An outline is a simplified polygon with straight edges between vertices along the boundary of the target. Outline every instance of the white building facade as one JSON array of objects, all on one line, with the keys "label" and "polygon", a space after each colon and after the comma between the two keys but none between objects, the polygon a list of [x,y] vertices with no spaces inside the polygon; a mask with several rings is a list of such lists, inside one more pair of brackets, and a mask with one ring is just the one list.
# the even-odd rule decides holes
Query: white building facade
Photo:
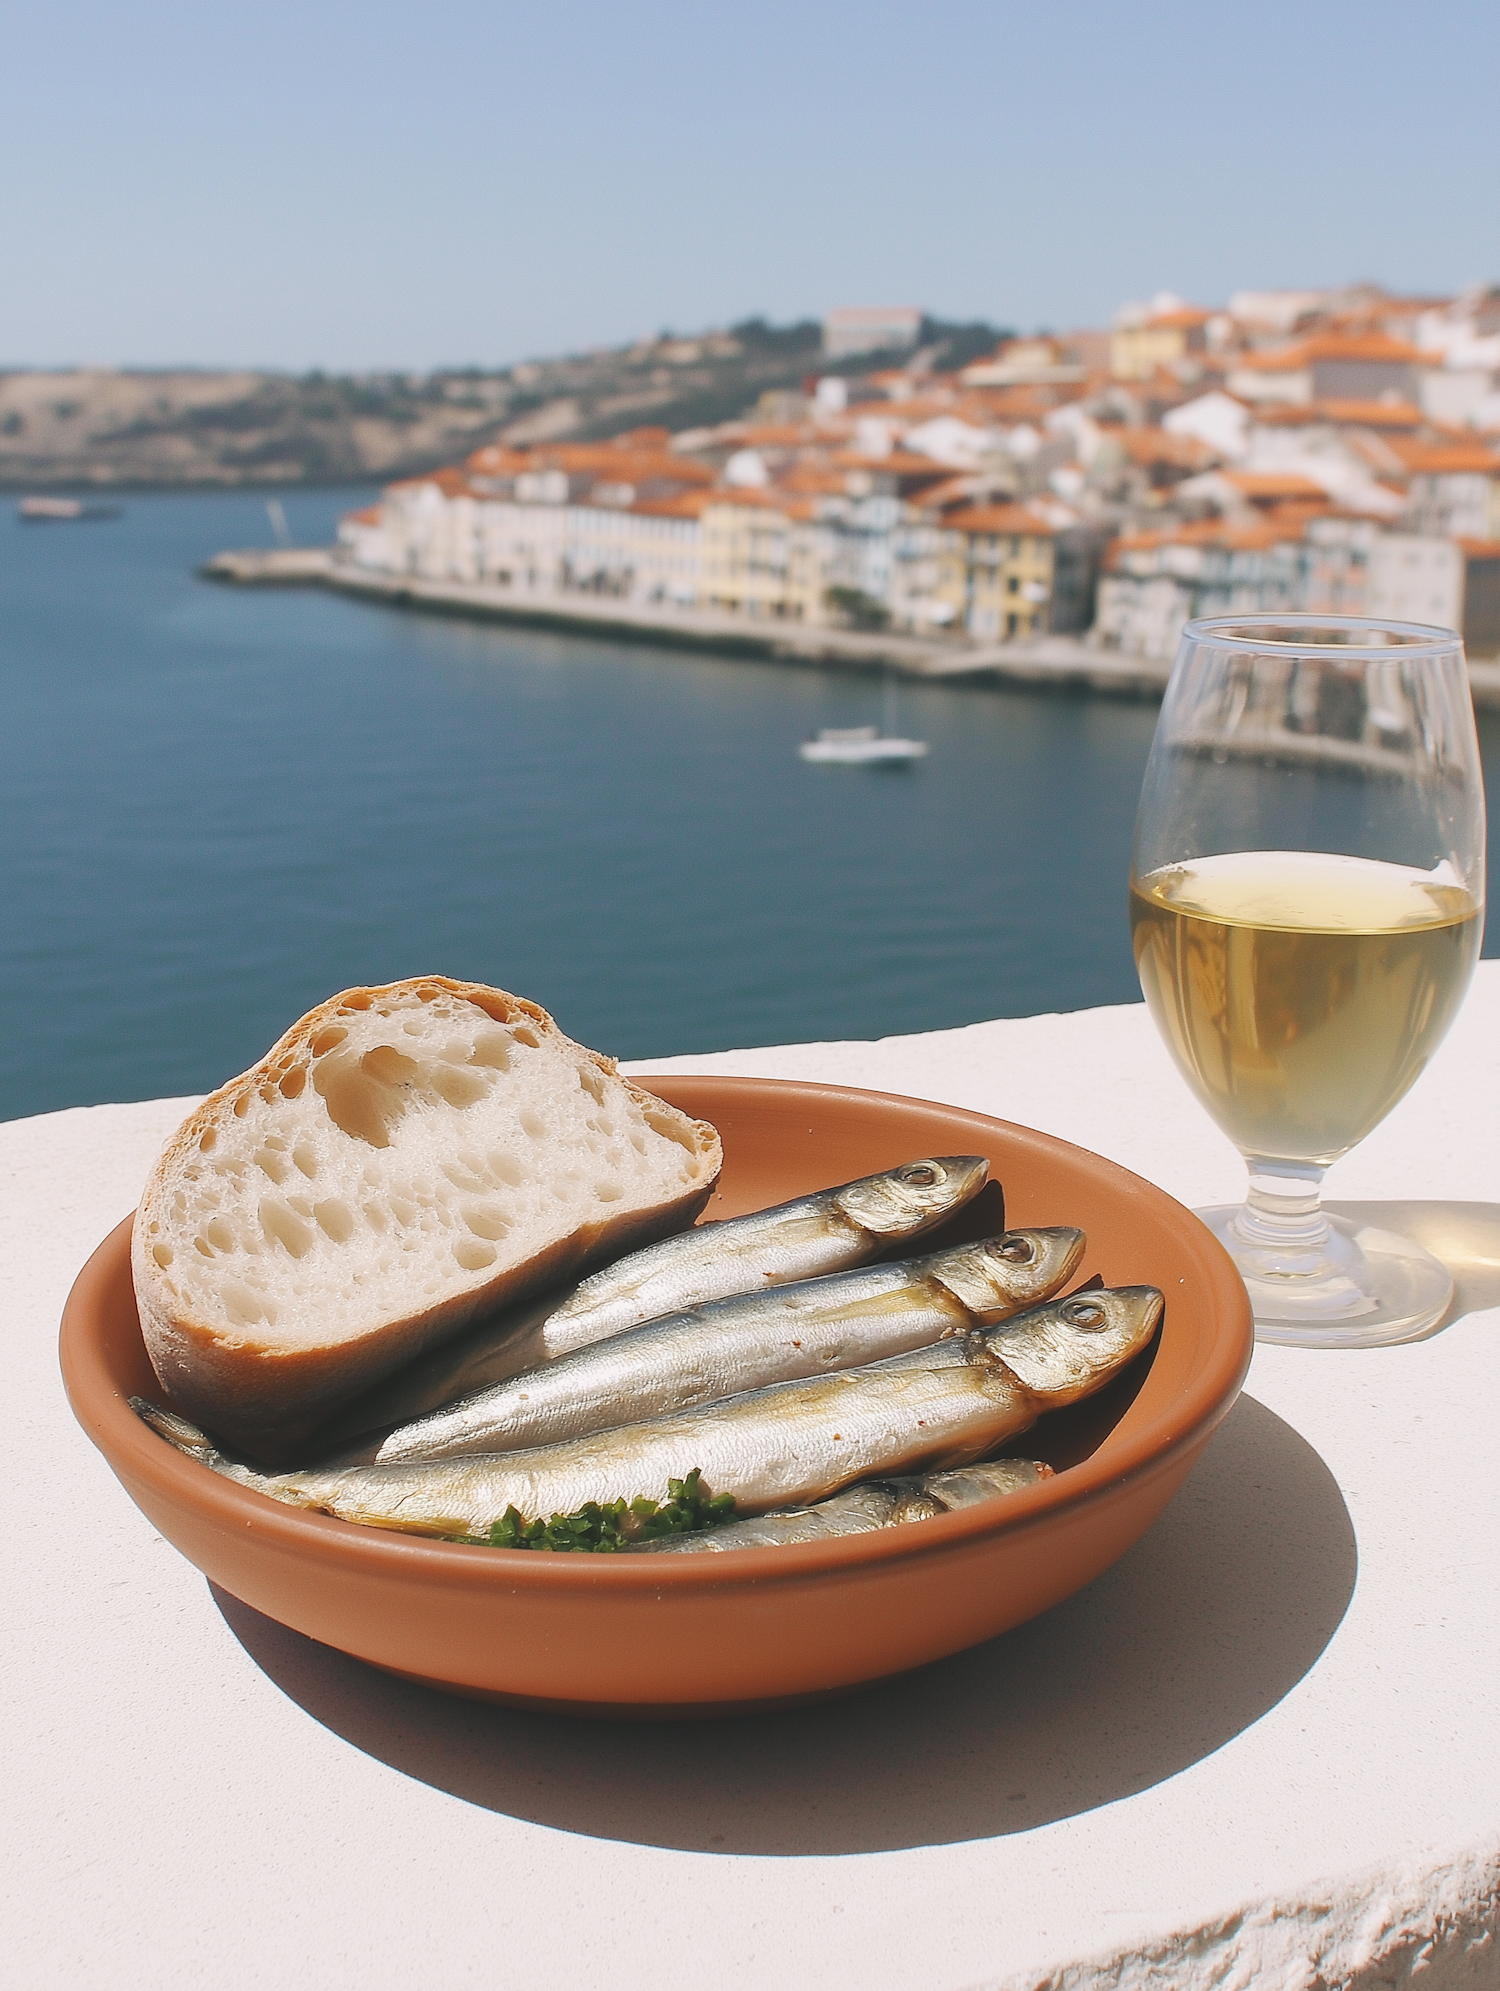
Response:
[{"label": "white building facade", "polygon": [[1302,538],[1271,540],[1269,536],[1227,531],[1214,540],[1163,535],[1152,544],[1121,544],[1099,587],[1094,639],[1110,648],[1165,664],[1173,661],[1185,623],[1204,616],[1305,612],[1363,616],[1463,629],[1466,568],[1462,549],[1450,539],[1385,532],[1368,519],[1313,519]]},{"label": "white building facade", "polygon": [[568,504],[539,491],[532,503],[495,497],[435,480],[412,480],[388,489],[375,524],[364,513],[342,523],[339,536],[347,557],[360,567],[432,580],[487,583],[539,595],[583,592],[649,603],[693,604],[699,595],[699,531],[697,518],[666,503],[616,506]]}]

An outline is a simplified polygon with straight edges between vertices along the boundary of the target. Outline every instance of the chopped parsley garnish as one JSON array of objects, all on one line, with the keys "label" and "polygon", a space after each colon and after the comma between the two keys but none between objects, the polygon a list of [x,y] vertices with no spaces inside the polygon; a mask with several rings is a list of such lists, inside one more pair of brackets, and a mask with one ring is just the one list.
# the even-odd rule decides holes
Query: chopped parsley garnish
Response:
[{"label": "chopped parsley garnish", "polygon": [[733,1520],[736,1502],[733,1494],[712,1495],[701,1483],[701,1469],[695,1467],[683,1479],[669,1478],[667,1499],[661,1503],[644,1496],[604,1503],[588,1502],[575,1512],[527,1522],[512,1504],[485,1536],[465,1538],[471,1542],[498,1547],[573,1552],[619,1552],[636,1543],[675,1534],[701,1532]]}]

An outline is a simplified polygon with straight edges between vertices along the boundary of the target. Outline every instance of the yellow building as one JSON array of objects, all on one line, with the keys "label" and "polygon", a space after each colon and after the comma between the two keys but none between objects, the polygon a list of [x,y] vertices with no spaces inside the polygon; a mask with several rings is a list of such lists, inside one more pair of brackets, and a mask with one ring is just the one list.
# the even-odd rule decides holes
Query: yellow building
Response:
[{"label": "yellow building", "polygon": [[952,611],[951,624],[965,627],[980,641],[999,641],[1046,630],[1054,577],[1054,527],[1022,505],[974,506],[947,516],[938,572],[938,595]]},{"label": "yellow building", "polygon": [[1137,323],[1116,325],[1111,337],[1110,366],[1112,375],[1119,380],[1141,380],[1205,350],[1207,326],[1211,313],[1192,307],[1182,307],[1154,314]]},{"label": "yellow building", "polygon": [[707,604],[758,618],[818,621],[820,563],[808,536],[812,509],[806,502],[749,488],[714,492],[704,504],[700,517],[700,600]]}]

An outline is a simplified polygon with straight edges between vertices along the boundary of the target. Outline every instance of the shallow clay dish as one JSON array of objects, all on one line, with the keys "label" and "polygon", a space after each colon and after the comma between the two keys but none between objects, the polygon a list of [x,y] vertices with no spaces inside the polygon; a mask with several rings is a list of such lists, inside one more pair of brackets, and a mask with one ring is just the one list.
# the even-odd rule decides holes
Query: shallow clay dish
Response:
[{"label": "shallow clay dish", "polygon": [[[731,1216],[927,1154],[987,1153],[1012,1225],[1079,1224],[1089,1233],[1083,1275],[1160,1286],[1168,1301],[1157,1345],[1096,1399],[1047,1420],[1009,1449],[1053,1462],[1057,1477],[1006,1499],[896,1530],[793,1547],[687,1557],[566,1555],[467,1548],[357,1526],[276,1503],[215,1474],[161,1442],[127,1407],[131,1393],[160,1398],[142,1343],[130,1280],[127,1219],[106,1239],[78,1277],[63,1316],[60,1359],[73,1411],[143,1513],[209,1578],[263,1614],[380,1667],[460,1694],[599,1714],[706,1714],[817,1696],[918,1666],[1007,1630],[1067,1597],[1111,1565],[1158,1516],[1235,1400],[1251,1354],[1252,1322],[1244,1289],[1228,1257],[1198,1220],[1158,1189],[1099,1157],[1036,1132],[958,1109],[846,1087],[676,1075],[647,1086],[720,1129],[727,1162],[708,1217]],[[993,1186],[983,1209],[937,1241],[1001,1228]]]}]

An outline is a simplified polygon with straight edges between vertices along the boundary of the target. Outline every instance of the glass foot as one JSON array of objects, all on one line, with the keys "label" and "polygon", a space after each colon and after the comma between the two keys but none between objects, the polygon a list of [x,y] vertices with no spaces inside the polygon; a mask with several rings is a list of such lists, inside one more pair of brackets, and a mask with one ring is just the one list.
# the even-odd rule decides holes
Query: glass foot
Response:
[{"label": "glass foot", "polygon": [[1322,1211],[1330,1236],[1314,1272],[1287,1272],[1284,1254],[1264,1248],[1244,1235],[1245,1205],[1227,1205],[1195,1212],[1233,1257],[1247,1286],[1254,1314],[1256,1340],[1311,1347],[1372,1347],[1419,1338],[1443,1320],[1453,1296],[1453,1279],[1443,1263],[1417,1243],[1395,1234]]}]

